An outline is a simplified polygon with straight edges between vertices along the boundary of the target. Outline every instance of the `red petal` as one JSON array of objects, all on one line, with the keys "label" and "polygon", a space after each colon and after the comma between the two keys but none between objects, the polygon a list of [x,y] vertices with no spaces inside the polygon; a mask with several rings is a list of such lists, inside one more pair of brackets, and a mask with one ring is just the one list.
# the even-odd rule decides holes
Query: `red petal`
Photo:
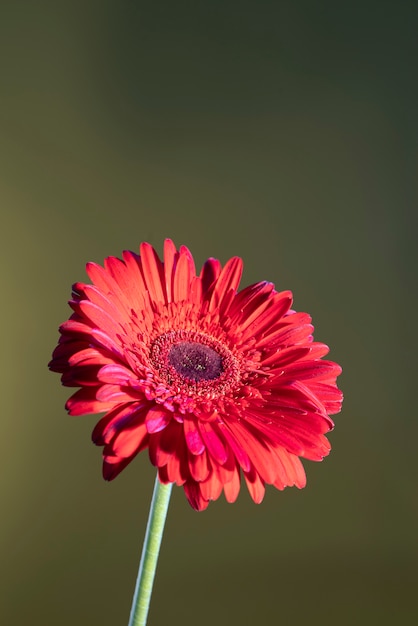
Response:
[{"label": "red petal", "polygon": [[209,501],[205,499],[202,495],[199,484],[193,481],[189,481],[184,484],[184,490],[188,501],[192,508],[198,511],[203,511],[208,507]]},{"label": "red petal", "polygon": [[210,467],[206,450],[204,450],[201,454],[197,455],[192,453],[189,453],[188,457],[190,473],[193,479],[197,481],[201,481],[205,480],[208,476],[210,471]]},{"label": "red petal", "polygon": [[233,257],[227,261],[217,280],[213,290],[209,307],[209,311],[213,311],[220,307],[229,290],[237,291],[241,277],[243,268],[243,263],[241,258],[237,257]]},{"label": "red petal", "polygon": [[277,459],[281,464],[282,471],[281,473],[273,484],[277,488],[281,490],[288,486],[296,486],[303,489],[306,485],[306,475],[302,464],[299,458],[280,447],[276,447],[274,451]]},{"label": "red petal", "polygon": [[103,402],[96,399],[95,395],[97,387],[87,387],[79,390],[68,399],[65,406],[70,415],[77,416],[81,415],[105,412],[114,407],[114,402]]},{"label": "red petal", "polygon": [[126,458],[131,456],[146,447],[148,440],[148,432],[146,427],[143,423],[131,428],[123,430],[116,435],[109,445],[110,445],[113,452],[116,456]]},{"label": "red petal", "polygon": [[220,274],[222,269],[219,260],[213,258],[209,258],[204,264],[201,271],[200,276],[202,283],[202,289],[203,295],[205,299],[209,299],[216,281]]},{"label": "red petal", "polygon": [[284,347],[296,345],[307,342],[309,338],[312,334],[314,329],[311,324],[307,323],[302,326],[291,326],[281,327],[275,330],[270,329],[270,332],[265,332],[264,336],[257,341],[257,347],[260,348],[279,346]]},{"label": "red petal", "polygon": [[120,340],[117,335],[121,333],[121,328],[115,320],[110,315],[88,300],[84,300],[79,303],[78,306],[83,315],[97,328],[104,332],[118,345],[120,344]]},{"label": "red petal", "polygon": [[238,496],[240,489],[240,484],[241,482],[240,477],[240,473],[237,469],[233,474],[233,478],[227,483],[223,486],[225,497],[227,502],[231,503],[235,502]]},{"label": "red petal", "polygon": [[119,343],[114,341],[104,332],[87,324],[70,319],[68,321],[63,323],[60,327],[60,331],[64,334],[72,334],[85,336],[89,339],[89,343],[92,343],[99,347],[104,348],[122,360],[124,356]]},{"label": "red petal", "polygon": [[312,361],[303,361],[295,363],[286,367],[281,377],[282,381],[294,380],[299,382],[305,380],[316,379],[316,381],[338,376],[342,371],[340,366],[334,362],[322,360],[316,360]]},{"label": "red petal", "polygon": [[67,368],[62,375],[61,380],[62,384],[66,386],[93,386],[97,388],[97,375],[100,367],[96,365],[91,366],[82,364],[81,366]]},{"label": "red petal", "polygon": [[69,359],[73,357],[74,354],[78,353],[90,348],[89,347],[88,341],[82,340],[78,340],[71,336],[65,335],[61,335],[60,340],[52,355],[52,360],[48,365],[51,370],[61,372],[59,368],[64,367],[65,370],[67,368]]},{"label": "red petal", "polygon": [[264,497],[265,491],[264,482],[257,473],[254,468],[249,472],[244,472],[244,476],[247,486],[249,492],[251,497],[256,504],[261,503]]},{"label": "red petal", "polygon": [[282,376],[281,372],[285,366],[296,361],[300,361],[304,357],[309,354],[311,348],[300,346],[292,346],[292,347],[280,349],[262,359],[261,364],[263,367],[270,366],[268,372],[273,375],[276,374],[276,370]]},{"label": "red petal", "polygon": [[202,285],[200,277],[194,276],[191,281],[188,300],[197,307],[200,307],[202,303]]},{"label": "red petal", "polygon": [[[105,269],[96,263],[88,263],[86,266],[87,273],[93,284],[119,308],[121,308],[128,314],[133,305],[128,301],[129,294],[126,292],[127,274],[126,268],[123,262],[113,257],[110,257],[104,260]],[[132,281],[129,289],[132,290]]]},{"label": "red petal", "polygon": [[168,481],[175,483],[179,486],[182,486],[186,480],[187,476],[182,472],[182,459],[181,455],[173,454],[170,458],[167,464],[166,468]]},{"label": "red petal", "polygon": [[131,403],[127,405],[120,405],[105,415],[96,425],[92,433],[92,440],[97,445],[104,445],[109,443],[117,432],[135,425],[139,425],[144,419],[148,406],[141,403]]},{"label": "red petal", "polygon": [[113,404],[118,403],[122,403],[136,401],[143,399],[142,395],[137,392],[126,386],[122,387],[118,385],[107,384],[103,384],[98,388],[96,393],[96,397],[99,401],[108,403],[112,402]]},{"label": "red petal", "polygon": [[269,282],[261,282],[249,286],[243,289],[238,293],[236,295],[229,311],[229,315],[234,323],[236,323],[240,320],[246,319],[251,312],[257,309],[270,299],[271,295],[274,290],[274,284]]},{"label": "red petal", "polygon": [[185,442],[183,437],[180,435],[177,441],[177,444],[174,452],[169,459],[166,467],[168,482],[174,482],[179,486],[184,484],[189,477],[189,469],[187,461],[187,451]]},{"label": "red petal", "polygon": [[183,437],[183,426],[174,420],[172,420],[168,426],[163,430],[153,434],[150,437],[149,453],[152,464],[158,467],[167,465],[172,455],[174,455],[180,444],[180,442]]},{"label": "red petal", "polygon": [[239,324],[239,331],[243,332],[242,339],[244,341],[250,337],[261,335],[276,322],[280,321],[283,316],[288,310],[292,303],[292,294],[289,290],[285,292],[277,293],[273,294],[270,298],[251,313]]},{"label": "red petal", "polygon": [[191,282],[195,274],[194,260],[190,252],[186,247],[182,246],[179,252],[179,256],[175,270],[173,285],[173,299],[175,302],[179,302],[188,300],[189,291]]},{"label": "red petal", "polygon": [[123,470],[133,459],[137,455],[135,454],[128,458],[122,458],[110,455],[104,455],[102,472],[104,480],[110,481],[117,477]]},{"label": "red petal", "polygon": [[335,386],[322,383],[314,383],[310,382],[309,385],[310,390],[320,399],[324,406],[327,413],[332,415],[336,413],[340,412],[343,399],[343,395],[341,391],[337,388]]},{"label": "red petal", "polygon": [[200,455],[205,449],[205,445],[200,434],[197,424],[195,419],[191,417],[184,418],[184,430],[185,438],[188,448],[193,455]]},{"label": "red petal", "polygon": [[125,310],[117,306],[96,287],[93,285],[85,285],[85,298],[101,309],[116,323],[122,324],[127,321]]},{"label": "red petal", "polygon": [[249,471],[251,467],[251,463],[247,453],[246,452],[230,430],[228,428],[226,423],[222,422],[218,424],[218,427],[225,439],[229,445],[236,459],[241,467],[245,471]]},{"label": "red petal", "polygon": [[130,251],[123,251],[123,258],[126,265],[126,272],[122,272],[118,280],[122,290],[125,295],[130,308],[137,312],[143,311],[151,306],[150,299],[142,272],[142,266],[140,256]]},{"label": "red petal", "polygon": [[200,488],[202,495],[205,500],[217,500],[222,493],[223,485],[214,471],[206,480],[200,483]]},{"label": "red petal", "polygon": [[142,265],[142,269],[146,285],[152,300],[157,303],[160,302],[166,302],[165,283],[163,265],[156,252],[150,244],[146,243],[142,243],[140,246],[140,254]]},{"label": "red petal", "polygon": [[[278,418],[277,423],[272,422],[270,423],[266,423],[266,419],[247,414],[246,417],[246,421],[251,424],[263,435],[263,439],[267,438],[267,439],[283,446],[287,449],[296,454],[301,455],[306,451],[303,444],[293,433],[282,427]],[[314,433],[315,438],[319,436]]]},{"label": "red petal", "polygon": [[[130,269],[126,261],[109,255],[104,261],[104,271],[107,273],[110,290],[108,295],[113,298],[115,295],[121,303],[125,303],[129,305],[129,299],[128,295],[134,287],[142,293],[140,294],[144,294],[145,290],[142,274],[131,273]],[[139,269],[140,264],[136,263],[137,269]],[[131,253],[137,260],[139,257]]]},{"label": "red petal", "polygon": [[112,363],[102,366],[98,373],[98,380],[104,383],[119,385],[127,385],[131,381],[137,381],[137,378],[130,369],[122,365]]},{"label": "red petal", "polygon": [[86,270],[89,277],[93,284],[101,291],[105,294],[109,293],[113,295],[114,293],[119,291],[118,285],[116,284],[112,277],[104,268],[97,264],[92,262],[86,263]]},{"label": "red petal", "polygon": [[107,356],[101,351],[95,348],[86,348],[73,354],[68,360],[68,365],[75,366],[80,364],[87,365],[102,365],[113,364],[113,359]]},{"label": "red petal", "polygon": [[270,455],[261,435],[257,436],[253,433],[251,427],[238,422],[234,422],[229,425],[230,429],[247,453],[257,472],[265,482],[271,484],[275,477],[275,468]]},{"label": "red petal", "polygon": [[199,422],[199,430],[205,445],[210,455],[217,463],[224,464],[228,458],[228,454],[224,444],[214,429],[214,425],[209,422],[205,422],[201,421],[203,422]]},{"label": "red petal", "polygon": [[175,270],[179,255],[174,244],[170,239],[166,239],[164,243],[164,269],[166,290],[167,298],[167,302],[173,302],[173,281]]},{"label": "red petal", "polygon": [[162,430],[169,424],[172,419],[172,413],[160,408],[156,407],[152,407],[148,412],[146,419],[146,426],[149,433],[154,433],[158,432]]},{"label": "red petal", "polygon": [[329,352],[329,347],[326,345],[322,343],[318,342],[314,342],[310,344],[309,360],[314,360],[319,359],[328,354]]},{"label": "red petal", "polygon": [[[292,406],[296,409],[301,409],[305,411],[316,411],[322,413],[326,412],[320,400],[310,389],[307,385],[297,381],[293,381],[289,384],[287,382],[285,386],[275,388],[274,393],[271,397],[272,403],[276,402],[279,396],[279,403],[283,403],[288,406]],[[264,383],[263,386],[263,391],[268,384]],[[270,383],[269,379],[267,379],[267,383]]]}]

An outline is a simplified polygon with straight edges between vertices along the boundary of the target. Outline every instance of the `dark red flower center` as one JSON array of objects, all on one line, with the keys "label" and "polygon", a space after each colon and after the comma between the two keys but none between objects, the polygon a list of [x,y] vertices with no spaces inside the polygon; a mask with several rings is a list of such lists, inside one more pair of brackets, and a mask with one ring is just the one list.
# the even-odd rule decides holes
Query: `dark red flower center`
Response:
[{"label": "dark red flower center", "polygon": [[222,374],[223,370],[222,358],[219,353],[207,345],[188,341],[183,341],[172,346],[169,351],[168,358],[168,362],[175,369],[178,374],[186,379],[197,382],[216,379]]},{"label": "dark red flower center", "polygon": [[218,340],[205,334],[194,331],[181,329],[168,332],[158,336],[151,344],[149,358],[154,369],[164,383],[175,389],[175,393],[184,393],[186,398],[200,396],[205,396],[209,393],[211,397],[216,397],[227,392],[239,383],[241,377],[240,364],[229,348]]}]

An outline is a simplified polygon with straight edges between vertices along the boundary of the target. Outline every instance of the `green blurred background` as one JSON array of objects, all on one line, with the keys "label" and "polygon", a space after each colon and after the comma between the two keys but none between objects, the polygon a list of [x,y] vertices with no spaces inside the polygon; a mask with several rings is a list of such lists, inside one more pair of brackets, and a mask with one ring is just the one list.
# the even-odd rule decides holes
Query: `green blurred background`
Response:
[{"label": "green blurred background", "polygon": [[347,400],[331,437],[333,452],[323,464],[307,463],[308,488],[281,493],[269,487],[263,505],[255,506],[244,489],[233,506],[220,499],[199,515],[189,507],[180,488],[174,491],[150,615],[149,625],[312,624],[414,624],[417,618],[418,544],[416,369],[414,324],[417,308],[413,217],[417,209],[417,149],[416,28],[418,13],[416,2],[172,1],[162,2],[87,0],[80,2],[1,2],[0,15],[0,161],[2,320],[2,376],[1,569],[0,623],[7,625],[126,625],[155,474],[144,453],[110,485],[101,479],[101,452],[89,440],[96,417],[68,418],[63,406],[68,393],[46,366],[58,337],[57,326],[70,314],[66,304],[72,282],[85,279],[84,264],[149,241],[160,251],[165,236],[190,246],[199,266],[208,256],[245,258],[244,284],[266,279],[294,292],[296,309],[312,313],[318,338],[332,346],[331,357],[345,367],[341,382]]}]

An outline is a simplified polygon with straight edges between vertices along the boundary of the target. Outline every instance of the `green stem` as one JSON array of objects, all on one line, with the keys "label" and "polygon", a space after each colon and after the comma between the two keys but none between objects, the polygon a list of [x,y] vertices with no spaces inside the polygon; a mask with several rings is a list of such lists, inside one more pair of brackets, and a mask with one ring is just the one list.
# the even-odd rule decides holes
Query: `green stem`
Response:
[{"label": "green stem", "polygon": [[129,626],[144,626],[146,625],[158,557],[172,488],[172,483],[164,485],[160,483],[157,473],[149,515],[141,559],[134,594],[129,622]]}]

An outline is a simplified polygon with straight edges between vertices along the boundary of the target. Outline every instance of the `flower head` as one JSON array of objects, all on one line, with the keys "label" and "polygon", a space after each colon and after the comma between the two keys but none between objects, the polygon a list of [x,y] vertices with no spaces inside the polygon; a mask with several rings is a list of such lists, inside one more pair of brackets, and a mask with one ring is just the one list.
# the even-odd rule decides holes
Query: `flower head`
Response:
[{"label": "flower head", "polygon": [[192,507],[201,511],[223,491],[228,502],[237,499],[242,476],[253,499],[257,504],[263,499],[266,483],[281,490],[292,485],[302,488],[306,482],[305,473],[299,457],[319,461],[330,452],[330,444],[324,435],[334,427],[329,415],[341,411],[342,395],[335,383],[341,369],[336,363],[322,359],[329,351],[328,346],[313,341],[310,315],[291,310],[292,295],[289,291],[277,292],[271,282],[260,282],[238,291],[243,266],[241,258],[232,258],[222,267],[218,260],[209,258],[198,275],[190,251],[183,245],[178,251],[171,240],[165,240],[163,263],[150,244],[140,244],[140,255],[125,250],[123,260],[113,257],[106,258],[103,267],[89,262],[87,272],[92,284],[75,283],[70,304],[74,312],[60,327],[61,338],[50,363],[51,370],[62,373],[62,384],[81,388],[67,400],[66,407],[71,415],[105,413],[93,430],[93,442],[103,447],[103,476],[108,480],[115,478],[141,450],[148,448],[150,460],[157,467],[160,481],[181,484]]}]

